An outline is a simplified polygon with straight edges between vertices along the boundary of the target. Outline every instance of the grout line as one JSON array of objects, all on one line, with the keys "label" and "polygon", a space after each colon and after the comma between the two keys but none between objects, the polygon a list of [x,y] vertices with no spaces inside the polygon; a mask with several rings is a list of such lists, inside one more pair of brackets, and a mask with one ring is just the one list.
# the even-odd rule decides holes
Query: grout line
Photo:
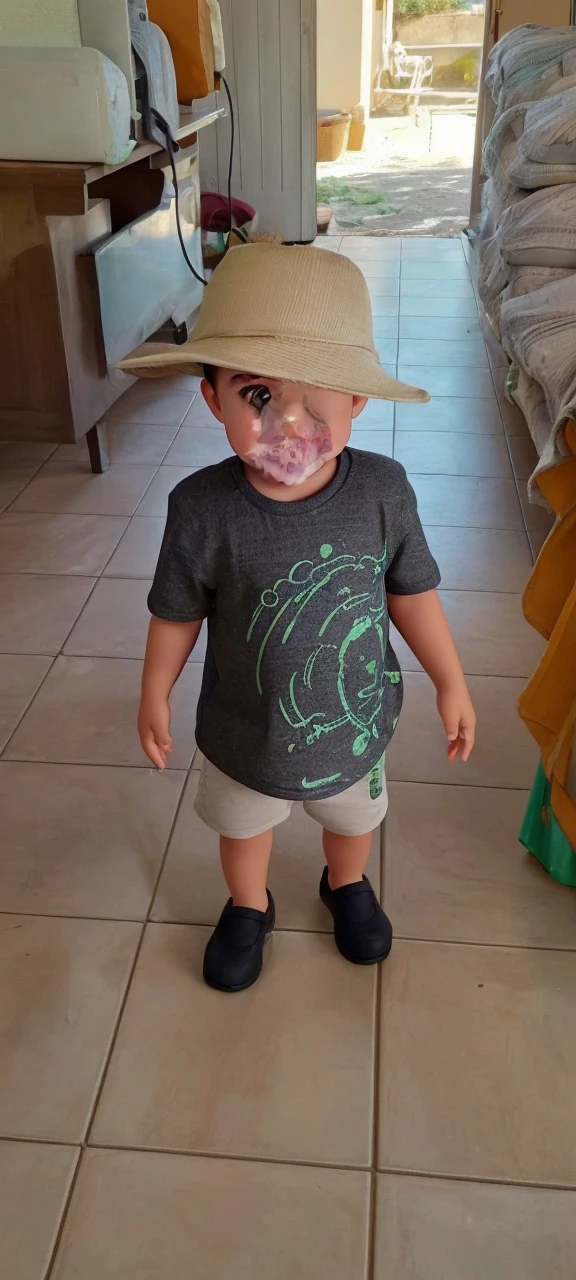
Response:
[{"label": "grout line", "polygon": [[[243,1155],[203,1150],[194,1150],[168,1147],[94,1142],[87,1145],[84,1150],[120,1153],[126,1152],[145,1155],[169,1155],[185,1159],[206,1159],[252,1164],[271,1165],[297,1169],[307,1168],[331,1171],[371,1173],[370,1166],[360,1164],[346,1164],[306,1160],[298,1160],[260,1155]],[[548,1191],[576,1191],[575,1182],[497,1177],[393,1166],[375,1169],[378,1175],[410,1178],[417,1177],[437,1181],[461,1182],[481,1186],[485,1185]],[[8,1135],[0,1135],[2,1140],[26,1145],[36,1145],[75,1148],[81,1156],[83,1149],[78,1143],[53,1139]]]},{"label": "grout line", "polygon": [[[48,668],[38,686],[26,704],[13,729],[0,751],[0,761],[2,761],[5,753],[18,730],[24,719],[44,685],[49,675],[53,668],[56,658],[51,658]],[[44,656],[50,659],[50,655],[17,655],[1,655],[4,656]]]},{"label": "grout line", "polygon": [[[378,964],[375,985],[375,1002],[373,1022],[374,1046],[373,1062],[372,1131],[372,1150],[368,1232],[368,1249],[367,1280],[375,1280],[376,1256],[377,1179],[377,1167],[380,1109],[381,1014],[382,1006],[382,974],[383,964]],[[379,896],[380,902],[384,903],[385,887],[386,840],[386,823],[385,818],[379,829],[379,869],[380,875]]]},{"label": "grout line", "polygon": [[377,1171],[384,1176],[413,1177],[425,1178],[434,1181],[462,1182],[480,1186],[488,1185],[502,1187],[514,1187],[550,1191],[562,1190],[576,1193],[576,1182],[552,1181],[548,1182],[536,1180],[477,1175],[413,1169],[391,1166]]},{"label": "grout line", "polygon": [[[25,764],[93,768],[97,769],[106,768],[136,769],[155,777],[156,771],[149,763],[131,763],[106,760],[60,759],[49,758],[7,757],[1,755],[0,764]],[[447,782],[443,779],[408,778],[389,777],[387,781],[420,785],[470,787],[478,789],[503,791],[531,789],[527,787],[507,786],[496,783]],[[191,764],[179,766],[174,765],[171,772],[178,773],[198,772],[193,767],[194,755]],[[494,676],[496,677],[473,677],[483,679],[526,680],[522,677]],[[424,672],[408,671],[408,675],[422,675]]]},{"label": "grout line", "polygon": [[[571,945],[504,942],[496,942],[473,939],[461,939],[434,937],[420,937],[412,934],[395,932],[394,941],[429,946],[468,948],[497,951],[507,951],[569,955],[576,951],[576,941]],[[81,914],[73,915],[24,911],[0,911],[0,918],[66,920],[116,924],[139,924],[144,932],[149,925],[161,928],[196,930],[200,929],[213,930],[216,921],[211,922],[191,920],[157,919],[150,916],[137,918],[124,916],[120,917],[90,916]],[[279,934],[300,935],[306,937],[315,936],[322,939],[331,937],[331,930],[297,928],[278,925],[275,931]],[[67,1145],[67,1140],[49,1140],[61,1145]],[[168,849],[162,861],[165,865]],[[30,1138],[29,1142],[40,1139]],[[153,909],[153,899],[149,911]]]},{"label": "grout line", "polygon": [[338,1170],[344,1172],[356,1172],[367,1174],[371,1172],[370,1165],[353,1163],[345,1164],[335,1162],[266,1156],[213,1151],[202,1149],[192,1151],[180,1148],[162,1147],[146,1147],[135,1145],[119,1146],[115,1144],[95,1142],[87,1144],[87,1150],[128,1151],[143,1154],[160,1154],[216,1160],[229,1160],[240,1163],[272,1165],[293,1168],[307,1168],[329,1170]]},{"label": "grout line", "polygon": [[65,1200],[61,1209],[53,1244],[45,1270],[43,1271],[42,1280],[50,1280],[60,1246],[65,1225],[78,1180],[83,1159],[83,1148],[78,1147],[76,1161],[73,1173]]}]

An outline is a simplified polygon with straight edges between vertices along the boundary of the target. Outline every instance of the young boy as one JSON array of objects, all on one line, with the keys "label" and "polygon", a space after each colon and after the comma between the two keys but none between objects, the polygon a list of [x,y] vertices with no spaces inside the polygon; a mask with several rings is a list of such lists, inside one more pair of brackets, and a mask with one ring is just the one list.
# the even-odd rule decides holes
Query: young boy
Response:
[{"label": "young boy", "polygon": [[333,917],[336,946],[347,960],[364,965],[382,961],[390,951],[393,930],[364,874],[374,829],[384,820],[387,804],[383,756],[397,723],[402,701],[401,674],[388,638],[391,618],[436,686],[438,709],[447,734],[449,759],[468,759],[474,743],[475,718],[463,673],[436,591],[440,575],[425,541],[413,493],[401,465],[383,456],[347,447],[352,423],[370,398],[422,401],[427,394],[397,381],[381,368],[373,345],[369,294],[360,271],[346,258],[317,249],[263,244],[232,249],[209,283],[198,323],[187,345],[136,356],[122,366],[143,374],[203,367],[203,398],[224,426],[235,457],[191,475],[171,495],[165,536],[149,601],[152,616],[143,677],[139,730],[143,750],[160,771],[171,752],[169,696],[207,618],[208,648],[197,718],[197,742],[204,755],[196,808],[202,819],[220,835],[221,862],[230,897],[205,952],[204,979],[222,991],[243,991],[260,976],[264,943],[275,926],[275,907],[266,882],[274,827],[286,819],[295,800],[323,827],[324,868],[319,894]]}]

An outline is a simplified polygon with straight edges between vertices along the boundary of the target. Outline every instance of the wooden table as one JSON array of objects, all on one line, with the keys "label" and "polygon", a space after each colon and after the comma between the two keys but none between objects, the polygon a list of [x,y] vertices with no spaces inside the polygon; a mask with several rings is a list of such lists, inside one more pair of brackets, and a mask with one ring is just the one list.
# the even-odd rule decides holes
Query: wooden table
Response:
[{"label": "wooden table", "polygon": [[[86,434],[93,471],[103,471],[107,464],[104,418],[113,403],[135,380],[116,371],[112,382],[105,358],[93,248],[101,240],[159,204],[169,163],[168,153],[155,143],[142,142],[121,165],[0,161],[0,440],[74,442]],[[180,143],[179,160],[197,154],[197,129],[222,114],[218,109],[201,117],[184,116],[176,136]]]}]

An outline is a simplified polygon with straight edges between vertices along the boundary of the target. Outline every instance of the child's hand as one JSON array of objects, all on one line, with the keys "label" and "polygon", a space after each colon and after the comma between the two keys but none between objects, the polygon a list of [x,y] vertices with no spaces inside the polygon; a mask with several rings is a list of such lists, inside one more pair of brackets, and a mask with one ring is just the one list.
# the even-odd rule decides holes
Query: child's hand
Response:
[{"label": "child's hand", "polygon": [[152,700],[143,697],[140,706],[138,721],[138,731],[142,748],[155,767],[161,772],[166,768],[168,757],[172,747],[172,740],[170,734],[170,726],[171,714],[168,700],[163,698]]},{"label": "child's hand", "polygon": [[463,762],[467,762],[473,749],[475,740],[476,717],[469,693],[464,682],[438,690],[437,705],[449,743],[447,752],[449,761],[452,762],[460,755]]}]

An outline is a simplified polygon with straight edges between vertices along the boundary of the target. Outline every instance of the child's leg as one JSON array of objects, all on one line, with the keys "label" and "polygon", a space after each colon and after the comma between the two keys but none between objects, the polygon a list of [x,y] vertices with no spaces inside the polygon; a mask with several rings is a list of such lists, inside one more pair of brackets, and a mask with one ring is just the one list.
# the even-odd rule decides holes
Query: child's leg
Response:
[{"label": "child's leg", "polygon": [[[339,950],[346,959],[359,964],[374,964],[386,958],[392,945],[392,927],[364,873],[373,840],[385,816],[387,801],[382,760],[368,776],[345,791],[325,800],[307,802],[304,809],[323,826],[323,844],[326,862],[320,885],[320,897],[333,915],[335,940]],[[372,831],[365,833],[365,825],[371,825]]]},{"label": "child's leg", "polygon": [[372,832],[364,835],[354,836],[345,836],[323,829],[323,848],[328,868],[329,884],[331,889],[335,890],[345,885],[361,881],[369,857],[373,836]]},{"label": "child's leg", "polygon": [[222,836],[220,840],[220,854],[223,873],[235,907],[246,907],[265,912],[268,906],[268,900],[266,887],[268,868],[272,846],[273,833],[271,829],[262,834],[246,839],[234,839]]}]

